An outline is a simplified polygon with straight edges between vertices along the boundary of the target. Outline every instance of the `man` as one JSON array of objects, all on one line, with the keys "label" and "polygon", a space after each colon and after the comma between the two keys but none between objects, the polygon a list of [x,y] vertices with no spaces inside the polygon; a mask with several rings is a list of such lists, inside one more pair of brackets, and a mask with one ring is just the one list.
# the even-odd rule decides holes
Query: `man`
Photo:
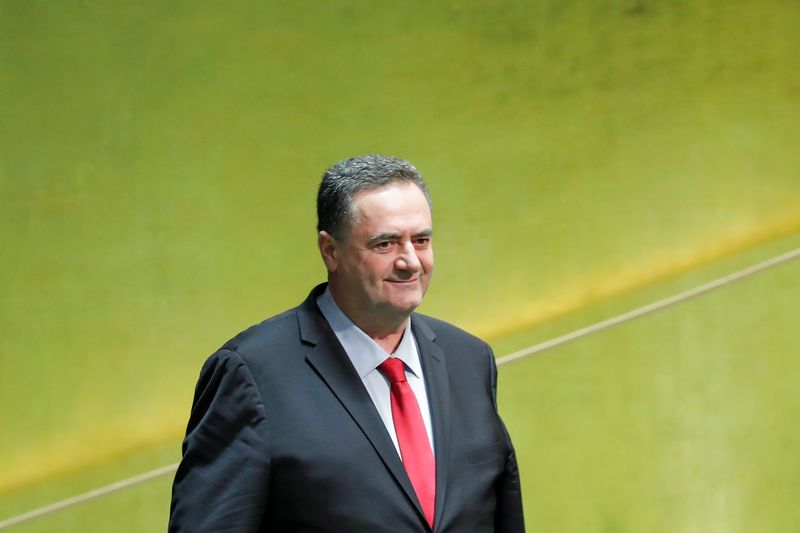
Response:
[{"label": "man", "polygon": [[488,344],[444,322],[414,313],[429,285],[433,268],[432,225],[429,192],[417,170],[406,161],[375,154],[341,161],[326,171],[318,192],[318,244],[329,282],[316,287],[301,305],[242,332],[209,358],[201,372],[174,487],[169,531],[381,533],[424,532],[524,532],[518,472],[512,445],[495,407],[495,362]]}]

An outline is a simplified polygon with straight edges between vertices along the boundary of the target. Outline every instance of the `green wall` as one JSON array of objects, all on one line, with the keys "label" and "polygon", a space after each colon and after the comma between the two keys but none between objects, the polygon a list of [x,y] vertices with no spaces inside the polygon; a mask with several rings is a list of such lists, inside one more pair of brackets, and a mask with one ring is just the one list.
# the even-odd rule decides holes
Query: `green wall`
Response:
[{"label": "green wall", "polygon": [[[631,293],[800,230],[800,60],[800,6],[791,2],[612,1],[324,2],[16,2],[0,3],[0,238],[5,250],[0,274],[0,494],[8,496],[64,473],[95,467],[180,438],[196,376],[204,357],[245,326],[299,302],[324,273],[315,248],[313,197],[320,174],[333,160],[376,150],[409,158],[425,173],[435,198],[437,272],[424,309],[497,341]],[[521,385],[509,391],[518,403],[539,401]],[[690,338],[702,344],[707,334],[700,328]],[[573,369],[570,358],[552,360]],[[613,342],[591,350],[613,351]]]}]

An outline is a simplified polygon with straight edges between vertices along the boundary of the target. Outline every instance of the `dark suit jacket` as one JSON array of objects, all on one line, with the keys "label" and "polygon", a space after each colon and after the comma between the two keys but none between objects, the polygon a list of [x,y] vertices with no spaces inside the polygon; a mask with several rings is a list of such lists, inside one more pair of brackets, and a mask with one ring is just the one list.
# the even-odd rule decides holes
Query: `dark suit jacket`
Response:
[{"label": "dark suit jacket", "polygon": [[[183,458],[174,481],[169,530],[175,532],[278,532],[393,533],[430,531],[401,461],[373,403],[340,343],[319,311],[315,300],[325,286],[317,286],[302,305],[245,330],[210,357],[201,371],[183,449]],[[488,344],[442,321],[414,313],[411,322],[419,350],[430,403],[437,470],[434,531],[455,533],[524,531],[518,472],[512,444],[495,408],[496,366]]]}]

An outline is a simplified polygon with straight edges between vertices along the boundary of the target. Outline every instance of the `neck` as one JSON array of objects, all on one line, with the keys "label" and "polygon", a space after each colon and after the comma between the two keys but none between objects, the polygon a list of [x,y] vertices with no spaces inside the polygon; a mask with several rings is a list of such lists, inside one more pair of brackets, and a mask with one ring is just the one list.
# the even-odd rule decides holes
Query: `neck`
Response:
[{"label": "neck", "polygon": [[389,354],[394,354],[402,340],[404,331],[398,333],[394,333],[384,336],[378,336],[378,337],[371,335],[370,336],[381,348]]},{"label": "neck", "polygon": [[385,350],[387,353],[392,354],[396,351],[402,339],[408,323],[408,317],[406,317],[398,324],[385,324],[371,323],[363,317],[353,316],[346,310],[342,309],[351,321]]},{"label": "neck", "polygon": [[382,347],[388,353],[394,353],[399,345],[408,324],[410,313],[400,313],[388,316],[373,312],[360,311],[356,306],[351,306],[346,298],[342,297],[333,285],[329,285],[329,290],[335,302],[342,312],[360,329]]}]

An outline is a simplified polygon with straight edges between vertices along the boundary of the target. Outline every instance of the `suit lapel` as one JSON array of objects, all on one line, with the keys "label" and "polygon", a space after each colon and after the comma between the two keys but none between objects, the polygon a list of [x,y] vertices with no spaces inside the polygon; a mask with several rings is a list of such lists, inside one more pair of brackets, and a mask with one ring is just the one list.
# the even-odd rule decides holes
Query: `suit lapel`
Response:
[{"label": "suit lapel", "polygon": [[302,340],[314,345],[305,356],[307,360],[343,406],[370,442],[393,477],[424,520],[424,515],[412,486],[390,437],[370,397],[343,348],[316,306],[316,298],[324,289],[324,285],[314,290],[297,312]]},{"label": "suit lapel", "polygon": [[445,358],[443,352],[434,342],[435,334],[422,320],[419,315],[412,315],[412,326],[420,355],[431,413],[435,451],[436,475],[436,487],[434,528],[438,529],[441,521],[446,495],[450,425],[449,382]]}]

